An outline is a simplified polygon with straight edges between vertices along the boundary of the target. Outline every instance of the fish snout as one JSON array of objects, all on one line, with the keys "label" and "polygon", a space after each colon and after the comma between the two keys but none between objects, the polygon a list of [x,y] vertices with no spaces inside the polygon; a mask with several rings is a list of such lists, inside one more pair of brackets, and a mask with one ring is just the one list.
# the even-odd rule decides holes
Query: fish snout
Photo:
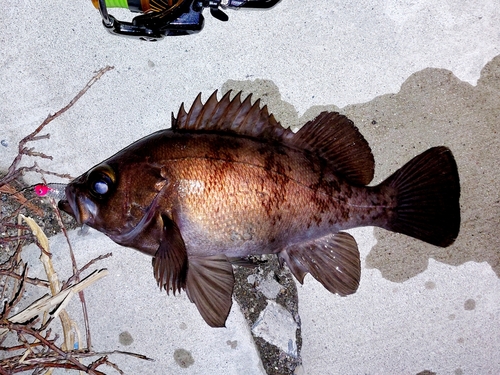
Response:
[{"label": "fish snout", "polygon": [[58,203],[58,208],[63,211],[67,213],[71,216],[76,219],[80,225],[79,218],[78,209],[75,203],[75,199],[76,193],[73,187],[74,181],[66,186],[65,191],[65,199],[61,199]]},{"label": "fish snout", "polygon": [[76,219],[75,215],[72,209],[70,204],[69,204],[68,200],[60,200],[58,203],[58,208],[63,211],[70,215]]},{"label": "fish snout", "polygon": [[79,194],[77,190],[78,190],[73,184],[69,184],[66,188],[65,192],[66,194],[66,199],[58,201],[58,208],[67,213],[76,219],[77,223],[81,225],[86,224],[92,226],[97,212],[97,208],[95,203],[88,197],[84,194]]}]

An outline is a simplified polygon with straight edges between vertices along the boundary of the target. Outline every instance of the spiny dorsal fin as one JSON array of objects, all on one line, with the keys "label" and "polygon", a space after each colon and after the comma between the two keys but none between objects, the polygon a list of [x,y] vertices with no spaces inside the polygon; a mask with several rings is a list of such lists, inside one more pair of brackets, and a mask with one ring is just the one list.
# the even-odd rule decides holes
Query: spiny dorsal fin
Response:
[{"label": "spiny dorsal fin", "polygon": [[252,106],[251,101],[251,94],[241,101],[241,91],[231,100],[229,90],[220,100],[217,100],[217,90],[210,97],[204,105],[201,100],[201,92],[197,97],[187,113],[182,103],[176,119],[172,116],[172,128],[178,130],[206,131],[225,132],[261,139],[274,140],[280,142],[284,142],[285,137],[293,136],[293,132],[288,129],[283,128],[268,111],[267,106],[260,108],[260,100],[257,100]]},{"label": "spiny dorsal fin", "polygon": [[367,142],[353,123],[347,117],[336,112],[322,112],[314,119],[306,123],[294,136],[292,141],[296,147],[309,150],[330,163],[335,172],[340,174],[350,182],[359,184],[366,185],[372,180],[374,173],[374,158]]}]

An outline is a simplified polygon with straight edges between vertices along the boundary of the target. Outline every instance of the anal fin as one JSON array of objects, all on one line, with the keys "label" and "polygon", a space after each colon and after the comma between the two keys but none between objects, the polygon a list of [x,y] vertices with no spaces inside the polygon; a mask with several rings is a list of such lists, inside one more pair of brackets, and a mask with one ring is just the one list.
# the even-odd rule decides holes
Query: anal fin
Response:
[{"label": "anal fin", "polygon": [[358,289],[360,278],[360,258],[359,253],[355,239],[347,233],[343,232],[330,235],[306,242],[289,246],[279,253],[280,262],[286,262],[294,276],[302,283],[305,276],[308,272],[324,286],[330,292],[345,296],[353,293]]},{"label": "anal fin", "polygon": [[232,266],[224,255],[206,257],[189,257],[189,271],[187,275],[186,291],[190,301],[194,303],[207,324],[213,327],[224,327],[226,320],[231,308],[234,279]]}]

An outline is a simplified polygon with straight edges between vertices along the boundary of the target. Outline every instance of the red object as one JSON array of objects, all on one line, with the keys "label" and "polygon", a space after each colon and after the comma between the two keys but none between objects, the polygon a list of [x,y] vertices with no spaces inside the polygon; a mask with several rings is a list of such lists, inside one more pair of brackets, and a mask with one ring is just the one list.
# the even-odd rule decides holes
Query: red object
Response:
[{"label": "red object", "polygon": [[52,189],[48,186],[43,184],[39,184],[34,187],[35,194],[36,193],[38,196],[43,197],[47,195],[47,193]]}]

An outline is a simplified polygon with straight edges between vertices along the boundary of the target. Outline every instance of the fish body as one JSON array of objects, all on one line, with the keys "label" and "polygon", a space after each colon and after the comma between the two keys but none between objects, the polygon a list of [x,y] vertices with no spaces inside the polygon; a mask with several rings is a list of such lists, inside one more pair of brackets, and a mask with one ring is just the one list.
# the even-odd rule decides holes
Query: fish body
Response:
[{"label": "fish body", "polygon": [[177,118],[172,117],[172,128],[156,132],[132,144],[77,178],[66,187],[66,199],[58,205],[76,218],[78,222],[99,230],[121,245],[131,247],[152,256],[154,274],[159,286],[175,292],[184,288],[209,326],[223,326],[229,312],[234,281],[231,263],[251,255],[277,254],[281,263],[286,263],[300,283],[309,272],[330,291],[342,295],[354,293],[358,287],[360,275],[359,253],[354,238],[341,230],[362,226],[373,225],[409,235],[439,246],[449,246],[458,235],[460,223],[459,197],[460,193],[458,172],[453,156],[446,147],[435,147],[416,157],[378,186],[367,187],[373,176],[374,162],[369,146],[352,122],[341,114],[324,112],[306,124],[296,133],[284,128],[258,102],[251,104],[250,96],[242,101],[240,94],[231,100],[228,92],[219,102],[215,92],[204,105],[198,96],[188,113],[182,105]]}]

